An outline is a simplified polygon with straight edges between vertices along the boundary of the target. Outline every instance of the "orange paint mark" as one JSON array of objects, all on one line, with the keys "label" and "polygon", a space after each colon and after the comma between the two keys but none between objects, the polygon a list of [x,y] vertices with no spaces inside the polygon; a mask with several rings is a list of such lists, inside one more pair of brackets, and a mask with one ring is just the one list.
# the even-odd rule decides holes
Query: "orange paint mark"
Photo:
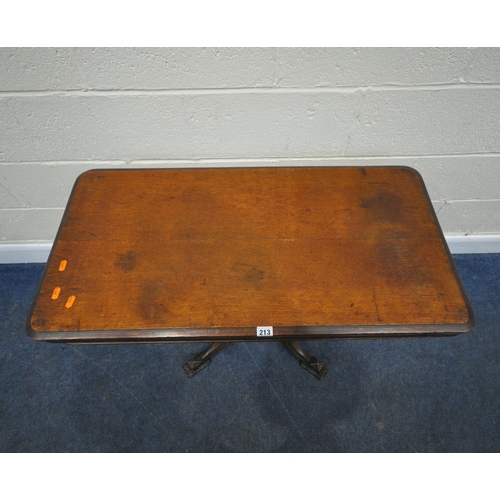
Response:
[{"label": "orange paint mark", "polygon": [[67,308],[71,308],[76,298],[75,296],[70,296],[67,301],[65,307]]},{"label": "orange paint mark", "polygon": [[51,298],[54,300],[58,298],[60,293],[61,289],[60,287],[56,287],[53,292]]},{"label": "orange paint mark", "polygon": [[59,271],[64,271],[66,267],[67,263],[67,260],[62,260],[59,266]]}]

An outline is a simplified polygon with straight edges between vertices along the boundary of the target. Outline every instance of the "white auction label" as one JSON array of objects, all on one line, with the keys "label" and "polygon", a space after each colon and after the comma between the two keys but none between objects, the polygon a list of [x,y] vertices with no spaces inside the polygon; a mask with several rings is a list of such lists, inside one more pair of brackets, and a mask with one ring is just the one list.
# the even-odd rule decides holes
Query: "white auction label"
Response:
[{"label": "white auction label", "polygon": [[257,336],[262,337],[269,337],[273,336],[273,327],[271,326],[260,326],[256,328],[256,330]]}]

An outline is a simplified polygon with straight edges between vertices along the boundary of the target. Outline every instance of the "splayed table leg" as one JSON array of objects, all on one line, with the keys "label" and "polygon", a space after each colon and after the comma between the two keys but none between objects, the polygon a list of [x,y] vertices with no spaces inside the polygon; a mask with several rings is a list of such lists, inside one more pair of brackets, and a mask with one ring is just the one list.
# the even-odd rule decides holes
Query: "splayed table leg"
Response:
[{"label": "splayed table leg", "polygon": [[230,342],[214,342],[207,348],[183,365],[184,370],[190,379],[191,378],[204,368],[210,364],[212,357],[230,344]]},{"label": "splayed table leg", "polygon": [[294,341],[282,341],[282,344],[300,361],[300,365],[306,370],[320,380],[322,380],[328,371],[328,367],[324,363],[320,361],[315,357],[311,355]]}]

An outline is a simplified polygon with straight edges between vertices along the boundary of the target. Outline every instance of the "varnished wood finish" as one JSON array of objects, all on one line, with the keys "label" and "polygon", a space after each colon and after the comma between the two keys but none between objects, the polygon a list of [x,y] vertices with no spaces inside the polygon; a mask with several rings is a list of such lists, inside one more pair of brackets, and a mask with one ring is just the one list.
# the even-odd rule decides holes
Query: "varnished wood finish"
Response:
[{"label": "varnished wood finish", "polygon": [[275,340],[402,334],[452,334],[467,331],[473,326],[473,316],[420,175],[413,169],[401,167],[345,168],[303,168],[282,168],[92,170],[78,177],[27,323],[27,334],[35,340],[64,341],[119,341],[256,340],[256,326],[273,325]]}]

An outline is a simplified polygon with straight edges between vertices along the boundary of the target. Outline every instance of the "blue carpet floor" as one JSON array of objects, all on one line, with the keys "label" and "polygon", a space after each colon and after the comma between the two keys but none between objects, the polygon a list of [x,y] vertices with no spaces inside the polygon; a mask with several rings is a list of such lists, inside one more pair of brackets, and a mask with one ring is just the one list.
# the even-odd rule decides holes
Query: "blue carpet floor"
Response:
[{"label": "blue carpet floor", "polygon": [[206,345],[198,344],[70,346],[32,342],[24,334],[24,323],[44,266],[33,264],[0,266],[0,452],[500,452],[500,254],[455,255],[456,263],[475,312],[476,326],[472,332],[455,337],[394,340],[328,341],[302,344],[331,367],[323,382],[306,373],[280,343],[236,343],[217,355],[211,365],[191,380],[186,377],[181,365]]}]

